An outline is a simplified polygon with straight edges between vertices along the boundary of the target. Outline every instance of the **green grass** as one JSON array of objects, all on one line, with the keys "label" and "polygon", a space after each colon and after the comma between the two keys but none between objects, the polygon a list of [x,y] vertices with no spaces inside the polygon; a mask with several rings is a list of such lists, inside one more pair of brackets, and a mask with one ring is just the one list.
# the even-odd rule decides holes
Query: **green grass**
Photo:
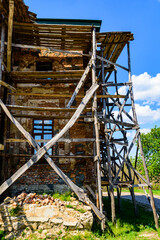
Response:
[{"label": "green grass", "polygon": [[75,209],[81,213],[85,213],[87,211],[82,208],[80,209]]},{"label": "green grass", "polygon": [[73,206],[69,204],[70,205],[66,205],[67,208],[75,208]]},{"label": "green grass", "polygon": [[54,199],[59,199],[63,201],[70,201],[71,199],[71,192],[67,192],[63,194],[58,193],[54,193],[53,196]]},{"label": "green grass", "polygon": [[17,206],[14,208],[9,208],[9,214],[12,216],[17,216],[17,215],[21,209],[19,208],[21,207]]},{"label": "green grass", "polygon": [[[152,212],[148,212],[144,207],[139,206],[139,215],[137,218],[134,214],[134,210],[133,205],[130,201],[122,199],[122,211],[118,212],[117,205],[117,200],[116,203],[116,214],[117,220],[116,225],[113,225],[111,221],[110,203],[107,197],[105,197],[103,203],[104,201],[104,209],[105,209],[107,213],[107,217],[109,221],[107,222],[108,226],[105,231],[104,234],[101,230],[100,225],[98,221],[93,224],[92,232],[86,231],[84,234],[80,233],[75,236],[71,236],[70,232],[64,237],[58,239],[69,240],[97,240],[95,239],[104,240],[106,239],[111,240],[115,240],[113,239],[121,240],[125,239],[126,240],[131,240],[135,239],[136,240],[157,239],[157,232],[155,228]],[[148,237],[138,236],[143,233],[152,233],[153,237]],[[155,234],[155,239],[154,237]]]},{"label": "green grass", "polygon": [[1,230],[0,231],[0,239],[3,240],[5,239],[5,232]]}]

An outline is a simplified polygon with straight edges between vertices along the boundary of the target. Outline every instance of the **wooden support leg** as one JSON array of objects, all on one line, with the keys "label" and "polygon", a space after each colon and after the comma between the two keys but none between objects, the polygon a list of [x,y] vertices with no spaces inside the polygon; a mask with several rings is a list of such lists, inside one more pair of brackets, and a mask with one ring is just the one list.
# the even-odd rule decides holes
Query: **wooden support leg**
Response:
[{"label": "wooden support leg", "polygon": [[[97,95],[95,91],[93,98],[93,102],[94,120],[94,125],[96,141],[96,151],[97,173],[97,183],[98,191],[99,209],[101,213],[103,213],[102,198],[101,181],[101,173],[100,164],[101,160],[100,151],[100,145],[99,132],[98,123],[97,106]],[[93,50],[92,61],[92,84],[95,84],[96,82],[96,30],[97,29],[93,28],[92,37],[92,41],[93,47],[92,45]],[[102,220],[101,225],[102,231],[104,231],[104,226],[105,222],[106,221]]]},{"label": "wooden support leg", "polygon": [[115,224],[116,222],[115,206],[114,190],[111,186],[110,191],[111,203],[111,207],[112,219],[112,223]]},{"label": "wooden support leg", "polygon": [[[150,197],[151,203],[151,205],[153,212],[155,223],[155,225],[157,229],[159,228],[158,217],[156,210],[154,199],[152,189],[150,185],[148,186],[149,190]],[[148,182],[149,184],[150,182],[148,172],[145,160],[143,151],[142,146],[140,135],[139,134],[138,141],[139,147],[142,159],[145,172],[146,178]]]},{"label": "wooden support leg", "polygon": [[122,210],[121,199],[119,188],[118,186],[117,189],[117,195],[118,209],[119,212]]},{"label": "wooden support leg", "polygon": [[130,193],[131,195],[134,208],[135,215],[138,216],[139,212],[137,206],[135,198],[134,189],[132,188],[128,189],[130,190]]}]

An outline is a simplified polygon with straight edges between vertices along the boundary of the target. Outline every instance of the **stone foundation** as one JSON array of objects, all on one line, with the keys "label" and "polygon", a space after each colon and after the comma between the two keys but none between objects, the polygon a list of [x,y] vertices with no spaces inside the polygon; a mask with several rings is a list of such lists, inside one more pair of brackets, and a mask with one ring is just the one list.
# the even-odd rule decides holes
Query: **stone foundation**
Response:
[{"label": "stone foundation", "polygon": [[16,198],[9,198],[8,196],[0,206],[0,230],[6,231],[7,233],[15,236],[19,236],[21,232],[27,231],[30,232],[39,231],[37,232],[47,231],[51,236],[55,236],[54,234],[59,232],[63,233],[68,229],[73,231],[77,230],[81,230],[81,231],[86,229],[91,230],[93,222],[93,216],[91,212],[91,208],[78,201],[72,197],[70,201],[62,201],[58,199],[54,199],[50,196],[45,196],[33,194],[32,193],[28,194],[23,193]]}]

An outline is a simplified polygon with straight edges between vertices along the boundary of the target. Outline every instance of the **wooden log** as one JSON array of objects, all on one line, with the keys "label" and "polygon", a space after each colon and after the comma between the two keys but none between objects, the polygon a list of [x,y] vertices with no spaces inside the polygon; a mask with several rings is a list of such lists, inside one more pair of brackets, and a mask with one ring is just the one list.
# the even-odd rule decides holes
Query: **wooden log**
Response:
[{"label": "wooden log", "polygon": [[72,96],[67,105],[67,108],[70,108],[76,96],[83,85],[91,68],[92,63],[92,59],[91,58],[81,78],[78,84],[77,85],[75,90]]},{"label": "wooden log", "polygon": [[7,68],[10,73],[11,69],[11,60],[12,44],[12,37],[13,27],[13,23],[14,7],[14,2],[13,0],[9,0],[9,9],[8,24],[8,37],[7,52]]}]

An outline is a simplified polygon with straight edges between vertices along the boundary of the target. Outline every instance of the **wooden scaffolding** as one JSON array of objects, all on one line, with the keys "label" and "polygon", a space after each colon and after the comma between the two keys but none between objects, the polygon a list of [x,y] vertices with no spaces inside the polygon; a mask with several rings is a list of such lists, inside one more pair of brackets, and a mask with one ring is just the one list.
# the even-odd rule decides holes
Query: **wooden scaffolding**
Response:
[{"label": "wooden scaffolding", "polygon": [[[152,207],[156,228],[158,228],[158,217],[156,211],[151,185],[148,174],[143,152],[140,135],[140,131],[137,119],[135,108],[131,75],[130,50],[130,43],[133,39],[133,34],[129,32],[112,32],[102,33],[96,32],[96,26],[85,25],[57,24],[42,24],[36,23],[36,15],[30,12],[24,4],[22,0],[4,0],[0,1],[1,22],[0,74],[1,96],[0,104],[1,108],[1,143],[0,141],[1,154],[3,157],[4,141],[4,127],[6,115],[36,151],[24,165],[10,177],[1,184],[0,189],[0,194],[4,193],[24,172],[43,157],[54,170],[75,193],[80,200],[91,206],[91,207],[101,221],[103,229],[105,216],[103,212],[102,186],[107,186],[111,201],[112,222],[116,222],[114,193],[114,189],[117,189],[118,201],[120,198],[122,187],[127,187],[130,191],[134,205],[135,213],[138,213],[134,192],[134,187],[142,187]],[[85,186],[92,194],[95,199],[96,205],[88,198],[85,190],[77,186],[54,162],[47,152],[57,141],[65,141],[63,137],[66,132],[73,126],[79,117],[84,119],[87,122],[92,122],[94,126],[94,135],[92,139],[72,139],[72,141],[94,141],[94,155],[93,160],[96,166],[96,173],[97,179],[96,192],[89,186]],[[84,70],[72,70],[49,72],[38,72],[12,71],[12,48],[44,50],[52,53],[56,52],[74,55],[79,55],[87,59],[88,64]],[[43,83],[47,80],[53,83],[60,82],[64,83],[77,82],[76,87],[68,102],[66,108],[36,107],[13,105],[7,104],[6,100],[8,95],[22,95],[16,92],[16,83],[33,83]],[[44,146],[40,147],[33,137],[22,126],[16,119],[16,117],[24,118],[28,117],[27,114],[19,115],[11,112],[18,109],[19,110],[62,112],[73,112],[72,116],[62,130],[56,135]],[[119,56],[124,48],[126,48],[128,57],[127,68],[116,63]],[[141,155],[145,172],[146,179],[136,170],[136,166],[139,150]],[[91,71],[92,76],[90,85],[84,96],[78,94]],[[135,145],[136,151],[136,159],[134,167],[128,156]],[[76,97],[82,100],[77,108],[71,107]],[[133,138],[130,144],[128,141],[128,132],[131,131]],[[120,81],[119,73],[126,77],[127,81]],[[87,109],[86,104],[92,100],[92,107]],[[59,94],[50,94],[46,97],[59,97]],[[150,198],[147,194],[144,187],[148,187]],[[13,139],[12,142],[19,142],[24,140]],[[124,95],[120,94],[123,86]],[[41,93],[36,93],[42,96],[46,94]]]}]

